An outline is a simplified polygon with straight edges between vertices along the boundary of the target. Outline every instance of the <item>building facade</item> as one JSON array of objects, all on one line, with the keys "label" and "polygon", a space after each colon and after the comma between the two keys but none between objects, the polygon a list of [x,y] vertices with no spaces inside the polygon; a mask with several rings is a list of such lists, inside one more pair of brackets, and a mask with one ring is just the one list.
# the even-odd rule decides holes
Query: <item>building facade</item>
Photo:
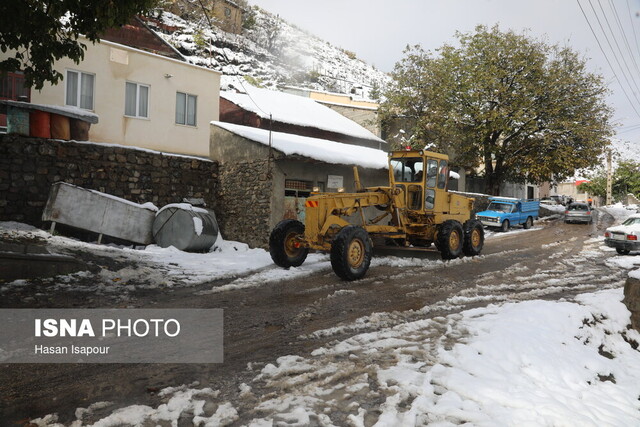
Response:
[{"label": "building facade", "polygon": [[[41,91],[31,90],[31,102],[38,104],[69,106],[92,112],[99,116],[99,123],[92,127],[89,135],[90,141],[133,146],[167,152],[209,157],[209,123],[219,118],[220,73],[212,70],[187,63],[176,51],[166,45],[145,43],[156,35],[145,37],[151,30],[134,25],[129,34],[136,33],[128,41],[137,41],[141,49],[106,40],[94,44],[85,39],[81,40],[87,47],[83,61],[77,64],[65,57],[54,64],[54,68],[63,75],[63,80],[57,85],[45,85]],[[117,37],[109,34],[104,35],[125,42],[125,35],[116,31]]]}]

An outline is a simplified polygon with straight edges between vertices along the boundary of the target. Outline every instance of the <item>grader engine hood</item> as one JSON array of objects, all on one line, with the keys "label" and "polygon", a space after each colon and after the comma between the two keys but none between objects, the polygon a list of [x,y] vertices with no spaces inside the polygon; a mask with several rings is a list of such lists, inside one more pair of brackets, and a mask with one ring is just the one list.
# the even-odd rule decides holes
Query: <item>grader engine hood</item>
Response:
[{"label": "grader engine hood", "polygon": [[466,197],[458,194],[452,193],[448,193],[450,198],[449,209],[450,213],[456,215],[460,215],[469,214],[473,210],[473,206],[475,199]]}]

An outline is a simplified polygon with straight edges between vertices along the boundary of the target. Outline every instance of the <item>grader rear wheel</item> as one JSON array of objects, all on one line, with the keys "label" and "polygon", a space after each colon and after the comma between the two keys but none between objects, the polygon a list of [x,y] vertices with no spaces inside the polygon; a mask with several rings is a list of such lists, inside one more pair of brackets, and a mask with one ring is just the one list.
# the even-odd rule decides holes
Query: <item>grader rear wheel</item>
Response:
[{"label": "grader rear wheel", "polygon": [[305,260],[308,254],[308,248],[302,246],[298,237],[304,236],[305,227],[300,221],[288,219],[278,223],[271,233],[269,241],[269,248],[271,257],[275,264],[283,268],[296,267],[301,265]]},{"label": "grader rear wheel", "polygon": [[368,233],[363,228],[356,226],[346,226],[337,235],[333,241],[331,247],[331,264],[334,271],[342,280],[352,281],[362,278],[366,273],[370,264],[372,253],[372,245]]},{"label": "grader rear wheel", "polygon": [[463,251],[466,256],[474,256],[479,255],[483,247],[484,241],[484,229],[479,220],[471,219],[464,223],[463,229],[464,231],[464,238]]}]

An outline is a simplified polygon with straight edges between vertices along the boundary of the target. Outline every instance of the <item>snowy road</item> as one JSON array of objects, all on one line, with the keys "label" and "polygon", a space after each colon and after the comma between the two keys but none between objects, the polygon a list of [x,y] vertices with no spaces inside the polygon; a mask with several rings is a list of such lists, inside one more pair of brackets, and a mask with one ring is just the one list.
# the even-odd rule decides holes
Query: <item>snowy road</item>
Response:
[{"label": "snowy road", "polygon": [[[126,302],[129,307],[201,307],[225,309],[225,363],[217,365],[15,365],[0,374],[0,389],[8,416],[18,419],[56,413],[65,425],[78,417],[89,425],[114,426],[126,420],[178,420],[181,416],[218,426],[230,422],[240,425],[406,425],[440,421],[446,425],[469,421],[482,424],[491,421],[490,412],[464,399],[450,370],[457,355],[449,353],[450,364],[442,364],[442,351],[450,351],[469,337],[472,326],[465,324],[467,310],[531,300],[536,303],[570,301],[580,294],[610,289],[618,293],[628,275],[613,252],[602,246],[602,231],[615,219],[602,213],[594,225],[568,225],[559,220],[542,223],[530,231],[491,235],[481,256],[444,263],[436,259],[376,258],[365,279],[355,282],[340,282],[331,271],[327,258],[317,255],[300,268],[287,271],[267,267],[244,277],[220,279],[216,282],[176,288],[169,292],[131,291]],[[548,319],[549,311],[535,305],[530,311],[542,317],[528,319],[531,325]],[[190,385],[161,391],[164,387]],[[482,389],[490,378],[476,386]],[[53,416],[40,423],[53,422]]]}]

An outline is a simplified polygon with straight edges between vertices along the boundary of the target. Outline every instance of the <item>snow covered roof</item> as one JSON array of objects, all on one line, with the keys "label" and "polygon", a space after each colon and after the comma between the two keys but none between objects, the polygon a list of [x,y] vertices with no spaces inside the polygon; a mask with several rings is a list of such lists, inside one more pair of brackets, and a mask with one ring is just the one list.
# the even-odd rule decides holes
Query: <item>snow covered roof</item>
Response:
[{"label": "snow covered roof", "polygon": [[246,110],[254,113],[262,118],[269,119],[270,113],[274,121],[315,128],[363,139],[387,143],[368,130],[337,112],[309,98],[299,96],[271,90],[258,88],[245,84],[243,86],[248,93],[240,93],[229,91],[221,91],[220,96]]},{"label": "snow covered roof", "polygon": [[[326,140],[279,132],[272,132],[272,147],[277,150],[287,155],[298,155],[332,164],[355,165],[368,168],[383,169],[388,169],[388,157],[385,151],[376,149],[347,144]],[[213,121],[212,124],[242,137],[269,146],[269,130],[244,126],[223,122]]]}]

